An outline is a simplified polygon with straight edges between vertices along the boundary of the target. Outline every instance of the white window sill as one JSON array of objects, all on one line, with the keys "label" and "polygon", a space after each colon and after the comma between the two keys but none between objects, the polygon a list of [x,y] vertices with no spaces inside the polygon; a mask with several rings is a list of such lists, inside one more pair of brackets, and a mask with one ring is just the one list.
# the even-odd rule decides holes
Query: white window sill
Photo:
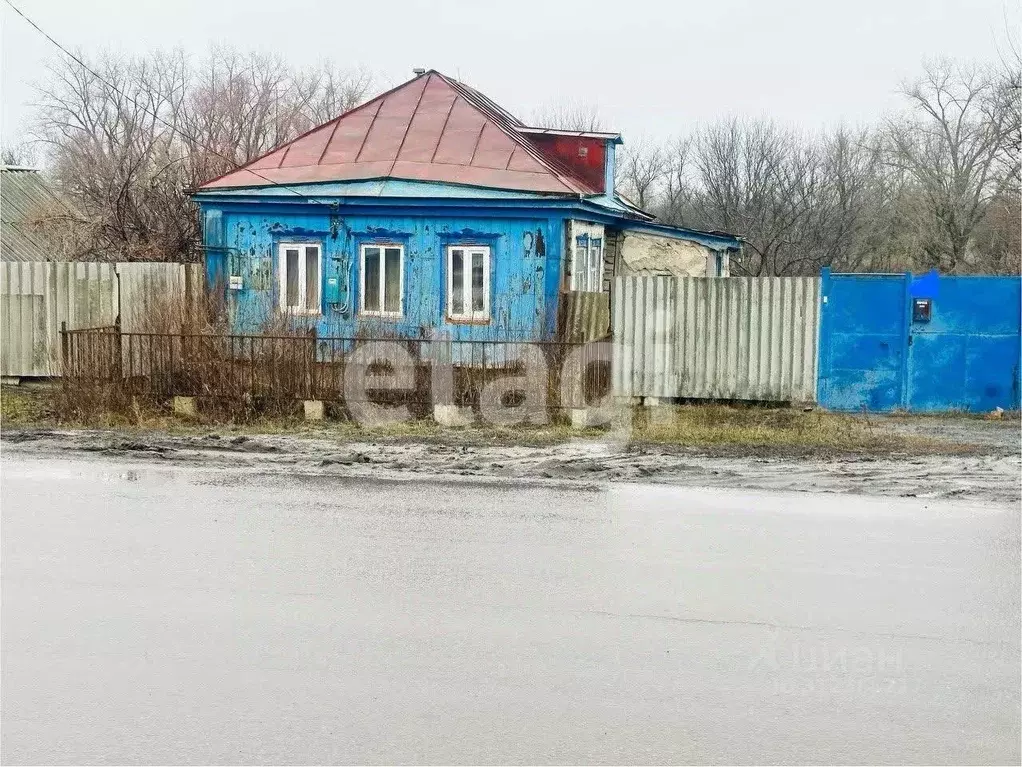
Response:
[{"label": "white window sill", "polygon": [[483,325],[490,324],[491,320],[490,316],[478,315],[450,315],[446,318],[448,323],[453,324],[460,324]]}]

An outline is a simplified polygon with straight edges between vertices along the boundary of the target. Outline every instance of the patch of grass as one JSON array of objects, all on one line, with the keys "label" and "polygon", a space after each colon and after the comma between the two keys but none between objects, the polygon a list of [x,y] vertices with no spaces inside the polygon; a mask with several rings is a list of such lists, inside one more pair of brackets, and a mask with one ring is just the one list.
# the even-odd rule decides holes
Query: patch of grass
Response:
[{"label": "patch of grass", "polygon": [[923,451],[946,448],[950,445],[932,439],[895,434],[883,428],[865,416],[836,413],[815,409],[807,412],[798,409],[708,404],[696,405],[665,406],[663,410],[645,411],[631,434],[634,441],[707,447],[724,446],[770,448],[818,448],[838,452],[887,451],[901,449]]},{"label": "patch of grass", "polygon": [[169,409],[158,404],[137,398],[130,398],[116,403],[93,392],[91,397],[79,398],[59,384],[33,384],[17,386],[5,386],[0,389],[0,424],[3,428],[44,427],[97,428],[122,429],[126,428],[155,429],[164,428],[175,420]]},{"label": "patch of grass", "polygon": [[[458,445],[545,446],[582,438],[599,439],[606,435],[606,429],[574,430],[565,424],[521,425],[480,424],[454,428],[440,426],[431,420],[418,420],[369,426],[342,419],[306,422],[297,408],[278,408],[272,413],[231,419],[228,410],[210,411],[195,418],[176,417],[168,403],[156,403],[136,398],[109,408],[99,401],[76,410],[59,401],[68,394],[58,386],[52,388],[4,387],[0,399],[3,428],[48,427],[94,428],[188,436],[205,434],[280,435],[321,439],[340,443],[356,441],[409,441]],[[629,414],[632,428],[619,433],[632,443],[695,448],[723,453],[752,451],[793,453],[962,452],[971,448],[930,437],[899,433],[883,424],[892,418],[792,408],[714,404],[708,403],[633,409]]]},{"label": "patch of grass", "polygon": [[0,427],[17,426],[44,425],[51,422],[54,416],[51,401],[47,391],[38,389],[18,386],[5,386],[0,389]]}]

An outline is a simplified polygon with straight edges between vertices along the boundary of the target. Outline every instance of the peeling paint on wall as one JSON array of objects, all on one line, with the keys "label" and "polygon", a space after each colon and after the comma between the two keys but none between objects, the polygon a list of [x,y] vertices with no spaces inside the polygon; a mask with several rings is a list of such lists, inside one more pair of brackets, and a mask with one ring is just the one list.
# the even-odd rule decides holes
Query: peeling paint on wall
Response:
[{"label": "peeling paint on wall", "polygon": [[695,242],[635,232],[623,231],[620,245],[620,276],[727,276],[726,261],[723,274],[716,274],[716,252]]},{"label": "peeling paint on wall", "polygon": [[[311,327],[322,337],[348,337],[363,333],[380,333],[402,337],[421,337],[435,331],[460,339],[515,338],[550,338],[555,332],[557,293],[547,274],[559,275],[560,247],[549,246],[559,242],[562,218],[479,216],[475,217],[324,213],[270,205],[259,211],[225,205],[221,211],[229,274],[243,277],[241,289],[225,291],[236,331],[256,332],[279,317],[279,279],[278,246],[283,242],[316,242],[322,247],[321,314],[292,319]],[[449,321],[446,315],[447,248],[458,243],[487,245],[491,250],[490,323],[470,324]],[[394,243],[404,247],[404,315],[396,319],[361,316],[360,295],[360,246],[376,242]],[[207,271],[219,269],[213,261],[222,257],[210,252]]]}]

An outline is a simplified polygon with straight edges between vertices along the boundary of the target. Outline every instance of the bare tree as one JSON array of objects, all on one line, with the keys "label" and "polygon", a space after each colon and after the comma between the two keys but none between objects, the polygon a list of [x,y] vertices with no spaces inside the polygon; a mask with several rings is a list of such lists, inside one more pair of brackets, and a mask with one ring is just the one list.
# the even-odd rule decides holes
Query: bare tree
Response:
[{"label": "bare tree", "polygon": [[913,110],[879,129],[842,129],[814,136],[778,127],[770,122],[732,119],[700,128],[693,136],[658,146],[625,147],[619,167],[619,185],[665,222],[697,228],[727,230],[744,236],[748,244],[736,271],[759,275],[813,273],[826,264],[842,270],[901,270],[937,267],[948,272],[1018,273],[1020,260],[1019,201],[1021,197],[1019,154],[1022,132],[1019,103],[1022,60],[1015,45],[997,69],[947,64],[928,68],[924,78],[907,90]]},{"label": "bare tree", "polygon": [[[911,110],[877,130],[840,130],[824,135],[808,135],[765,121],[725,120],[662,144],[645,138],[621,147],[617,164],[618,186],[640,206],[670,223],[743,235],[748,244],[736,271],[759,275],[813,273],[826,264],[853,270],[939,267],[943,272],[1018,272],[1022,234],[1019,227],[1022,60],[1015,45],[997,68],[941,63],[928,66],[922,78],[905,89]],[[64,59],[53,62],[39,90],[35,135],[54,181],[75,210],[45,217],[74,232],[74,250],[111,259],[179,259],[194,251],[200,233],[196,210],[182,191],[236,167],[359,103],[371,84],[365,69],[345,69],[326,64],[298,70],[276,55],[240,53],[229,48],[215,48],[197,64],[176,50],[132,58],[101,55],[83,65]],[[533,113],[537,125],[591,132],[604,126],[595,105],[569,102]],[[24,153],[6,148],[3,161],[31,162]]]},{"label": "bare tree", "polygon": [[16,143],[0,146],[0,164],[8,166],[29,167],[34,167],[39,160],[37,148],[30,142],[22,141]]},{"label": "bare tree", "polygon": [[943,61],[926,66],[924,76],[903,89],[913,108],[909,116],[889,124],[890,162],[906,171],[917,185],[924,204],[921,213],[931,223],[922,246],[923,266],[934,266],[947,273],[968,270],[975,259],[970,249],[974,235],[991,202],[1006,191],[1019,172],[1018,146],[1014,143],[1017,130],[1017,97],[1007,93],[996,73],[986,68]]},{"label": "bare tree", "polygon": [[799,246],[803,229],[808,221],[812,203],[812,185],[818,182],[813,173],[817,166],[815,154],[800,143],[797,134],[782,129],[770,122],[732,119],[701,128],[696,134],[693,145],[693,163],[699,190],[693,204],[695,221],[704,228],[719,229],[742,234],[747,240],[746,256],[736,269],[755,275],[782,273],[798,266],[803,254]]},{"label": "bare tree", "polygon": [[674,158],[668,148],[648,138],[641,138],[633,144],[623,146],[619,154],[616,170],[616,184],[642,209],[651,208],[661,192],[661,187],[672,174],[674,167]]},{"label": "bare tree", "polygon": [[174,151],[174,126],[180,116],[185,85],[185,59],[179,52],[130,60],[104,55],[88,67],[64,58],[50,63],[47,82],[37,89],[41,105],[37,134],[46,147],[52,173],[59,186],[85,218],[80,224],[94,232],[95,250],[114,258],[157,258],[164,253],[180,253],[195,233],[194,217],[185,213],[185,202],[180,193],[178,169],[183,159]]},{"label": "bare tree", "polygon": [[808,266],[814,270],[826,264],[847,271],[890,268],[888,262],[893,254],[889,252],[895,219],[892,213],[901,185],[901,178],[895,173],[890,173],[883,162],[882,146],[877,136],[869,130],[852,130],[842,127],[821,138],[818,156],[820,165],[820,183],[816,186],[809,226],[804,244],[809,260]]},{"label": "bare tree", "polygon": [[881,137],[869,129],[840,128],[831,133],[813,136],[783,129],[770,122],[731,120],[700,128],[690,143],[677,139],[668,153],[672,169],[655,193],[651,208],[661,219],[674,224],[712,230],[724,230],[743,235],[748,241],[742,261],[734,265],[737,272],[759,275],[816,273],[825,264],[844,270],[911,268],[920,241],[911,222],[919,206],[904,172],[885,163]]},{"label": "bare tree", "polygon": [[666,144],[663,150],[667,159],[667,167],[662,184],[662,191],[659,202],[653,210],[660,219],[683,226],[688,224],[687,218],[694,190],[694,185],[690,177],[690,166],[691,140],[684,137],[677,137]]},{"label": "bare tree", "polygon": [[82,64],[67,58],[50,63],[47,77],[37,89],[40,105],[34,133],[46,148],[50,170],[59,187],[82,214],[81,227],[92,233],[92,251],[111,259],[169,260],[183,258],[193,252],[200,233],[196,210],[183,191],[245,163],[315,125],[330,110],[344,111],[360,101],[370,83],[364,70],[342,70],[326,65],[308,71],[291,69],[278,57],[255,54],[244,55],[220,47],[196,67],[180,51],[160,52],[134,58],[103,55]]},{"label": "bare tree", "polygon": [[372,80],[366,70],[359,68],[348,70],[338,69],[326,62],[317,69],[294,70],[279,55],[243,54],[229,48],[219,47],[212,50],[208,59],[194,71],[188,91],[182,135],[195,165],[194,175],[201,178],[227,171],[356,106],[363,98]]},{"label": "bare tree", "polygon": [[561,103],[541,107],[533,112],[530,119],[535,126],[565,130],[587,132],[602,131],[603,121],[598,108],[595,104],[571,100]]}]

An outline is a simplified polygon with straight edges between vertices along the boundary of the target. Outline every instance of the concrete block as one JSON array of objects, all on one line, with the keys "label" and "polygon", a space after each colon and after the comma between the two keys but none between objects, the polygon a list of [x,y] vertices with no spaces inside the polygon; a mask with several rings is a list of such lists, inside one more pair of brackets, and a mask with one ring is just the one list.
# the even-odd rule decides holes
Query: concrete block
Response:
[{"label": "concrete block", "polygon": [[175,415],[190,417],[197,417],[197,405],[195,397],[185,396],[174,396],[173,401],[173,411]]},{"label": "concrete block", "polygon": [[324,419],[325,415],[325,406],[323,401],[319,400],[304,400],[303,403],[305,420],[310,421],[319,421]]},{"label": "concrete block", "polygon": [[576,407],[571,409],[571,428],[576,429],[590,429],[597,426],[602,426],[613,425],[619,418],[614,417],[618,412],[617,408],[609,410],[593,407]]},{"label": "concrete block", "polygon": [[594,421],[595,411],[589,408],[571,408],[570,415],[571,425],[573,429],[584,429],[589,428],[595,425]]},{"label": "concrete block", "polygon": [[434,419],[438,425],[449,427],[463,427],[472,425],[475,421],[475,415],[471,408],[456,406],[458,405],[434,405],[433,410],[433,415]]}]

